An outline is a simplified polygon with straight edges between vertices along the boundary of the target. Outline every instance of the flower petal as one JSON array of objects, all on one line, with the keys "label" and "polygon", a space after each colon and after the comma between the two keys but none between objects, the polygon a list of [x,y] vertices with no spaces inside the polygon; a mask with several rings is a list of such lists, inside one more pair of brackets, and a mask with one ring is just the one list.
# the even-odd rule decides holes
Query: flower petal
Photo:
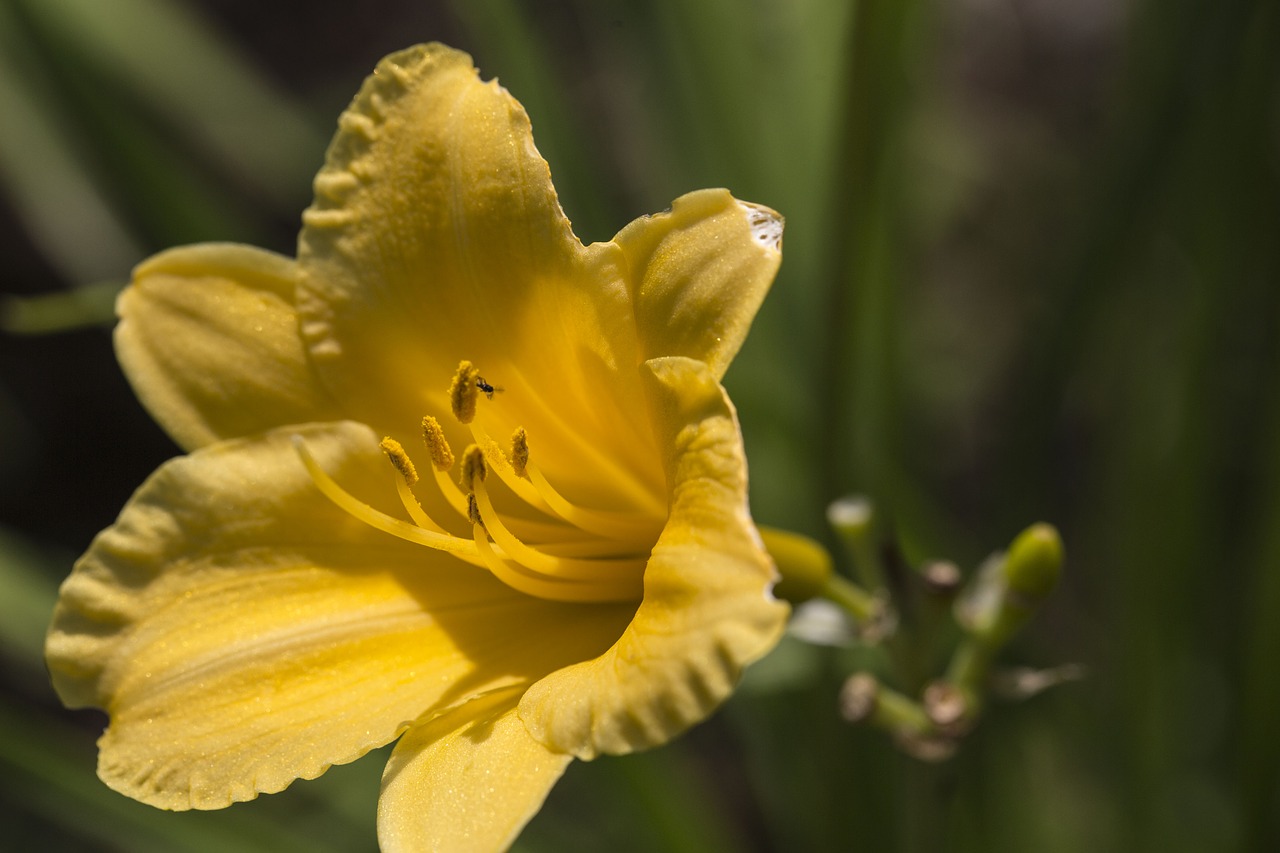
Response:
[{"label": "flower petal", "polygon": [[[644,397],[635,368],[640,362],[620,251],[610,243],[583,248],[559,206],[548,167],[533,144],[529,120],[522,107],[495,82],[481,83],[468,55],[435,44],[408,49],[384,59],[341,118],[299,240],[301,326],[318,369],[353,416],[390,433],[414,430],[425,413],[454,429],[446,391],[461,359],[473,361],[486,379],[506,390],[492,405],[482,406],[481,423],[501,441],[518,425],[525,426],[549,475],[564,472],[569,493],[595,486],[602,477],[575,449],[584,433],[604,455],[630,466],[636,457],[658,469],[652,438],[634,425],[644,421]],[[636,463],[630,476],[643,478],[646,467]],[[643,482],[643,487],[660,494],[661,483]]]},{"label": "flower petal", "polygon": [[183,447],[190,450],[220,439],[248,435],[283,424],[337,419],[336,408],[311,368],[300,338],[293,303],[297,266],[292,259],[238,244],[204,244],[168,250],[151,258],[135,268],[132,285],[121,294],[116,307],[121,320],[114,335],[118,357],[139,398],[162,427]]},{"label": "flower petal", "polygon": [[781,261],[782,217],[770,209],[736,200],[725,189],[696,191],[676,199],[670,211],[634,221],[614,238],[627,257],[643,357],[684,356],[706,362],[716,379],[721,378],[744,340],[751,323],[774,278]]},{"label": "flower petal", "polygon": [[776,574],[750,518],[746,502],[746,468],[736,414],[709,366],[686,357],[652,359],[644,365],[660,440],[673,450],[667,464],[671,491],[670,517],[648,561],[644,578],[644,599],[632,622],[615,645],[598,658],[556,671],[530,687],[520,705],[520,714],[533,736],[552,749],[589,759],[598,753],[623,753],[659,744],[706,716],[730,693],[743,667],[770,649],[782,632],[788,608],[769,593]]},{"label": "flower petal", "polygon": [[520,695],[518,686],[479,697],[460,707],[410,728],[398,743],[385,770],[378,817],[379,845],[384,853],[407,851],[490,851],[508,848],[525,824],[537,813],[548,793],[573,758],[565,753],[553,753],[531,737],[514,710]]},{"label": "flower petal", "polygon": [[[144,802],[170,809],[215,808],[286,787],[294,778],[311,778],[392,739],[411,720],[497,686],[527,682],[561,665],[595,656],[617,637],[631,614],[627,608],[585,608],[549,603],[519,595],[475,567],[374,531],[322,497],[290,446],[291,430],[249,440],[219,443],[165,464],[139,489],[114,526],[100,534],[63,587],[45,649],[56,689],[68,706],[99,706],[112,716],[100,743],[99,774],[111,787]],[[348,423],[296,429],[323,469],[361,499],[394,492],[393,473],[366,427]]]}]

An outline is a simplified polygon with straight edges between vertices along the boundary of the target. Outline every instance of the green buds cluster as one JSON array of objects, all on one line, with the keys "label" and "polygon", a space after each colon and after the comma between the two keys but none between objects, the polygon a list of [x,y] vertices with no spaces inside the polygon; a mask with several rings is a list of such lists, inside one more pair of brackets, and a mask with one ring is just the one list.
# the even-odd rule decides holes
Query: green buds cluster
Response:
[{"label": "green buds cluster", "polygon": [[[965,584],[959,566],[947,560],[930,561],[914,569],[885,563],[882,553],[873,504],[864,498],[847,498],[832,504],[827,515],[858,581],[836,574],[830,555],[811,539],[774,531],[763,531],[764,541],[783,573],[776,593],[796,603],[819,596],[839,605],[853,623],[858,641],[881,650],[880,665],[851,675],[840,694],[840,713],[849,722],[870,724],[886,730],[905,751],[926,761],[949,758],[961,738],[975,725],[988,695],[995,690],[1021,697],[1080,675],[1078,667],[1023,674],[1017,683],[1038,685],[1036,689],[1001,689],[1002,680],[992,675],[992,664],[999,653],[1045,602],[1060,578],[1065,553],[1057,530],[1043,522],[1021,531],[1005,552],[992,555]],[[946,648],[947,665],[941,675],[930,675],[931,666]]]}]

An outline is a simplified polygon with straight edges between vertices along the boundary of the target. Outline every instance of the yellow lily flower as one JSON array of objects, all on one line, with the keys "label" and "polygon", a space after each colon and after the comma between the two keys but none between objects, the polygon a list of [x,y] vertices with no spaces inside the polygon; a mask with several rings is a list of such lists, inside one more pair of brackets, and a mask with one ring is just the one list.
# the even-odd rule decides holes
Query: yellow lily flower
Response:
[{"label": "yellow lily flower", "polygon": [[720,382],[780,264],[781,217],[715,189],[677,198],[670,211],[634,221],[609,242],[582,246],[562,212],[522,107],[495,82],[481,83],[468,55],[429,44],[386,57],[343,115],[304,219],[296,260],[241,245],[209,244],[169,250],[142,263],[118,303],[117,354],[141,401],[188,453],[161,466],[93,543],[63,586],[46,645],[55,688],[68,706],[105,708],[111,720],[99,743],[99,776],[118,792],[165,809],[213,809],[287,787],[399,738],[383,778],[378,835],[384,850],[493,849],[510,844],[571,760],[659,745],[707,715],[729,694],[743,667],[775,644],[788,610],[770,594],[776,571],[747,512],[745,459],[735,412]]}]

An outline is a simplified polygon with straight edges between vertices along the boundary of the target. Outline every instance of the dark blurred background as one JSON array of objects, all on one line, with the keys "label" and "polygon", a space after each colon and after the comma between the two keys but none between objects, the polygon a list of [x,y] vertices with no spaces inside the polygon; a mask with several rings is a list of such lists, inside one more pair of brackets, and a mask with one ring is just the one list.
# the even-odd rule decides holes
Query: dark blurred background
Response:
[{"label": "dark blurred background", "polygon": [[112,794],[92,776],[101,714],[63,711],[46,682],[40,646],[59,580],[147,474],[178,450],[142,413],[110,350],[111,301],[137,260],[179,242],[235,239],[289,253],[335,118],[382,54],[433,39],[467,50],[525,104],[567,211],[584,241],[601,240],[692,188],[722,186],[787,216],[784,268],[727,383],[742,416],[757,520],[826,538],[824,506],[849,491],[873,496],[909,562],[948,556],[970,570],[1028,523],[1044,519],[1060,527],[1069,555],[1063,584],[1005,658],[1027,666],[1086,663],[1090,677],[991,712],[950,763],[926,766],[897,752],[884,735],[840,722],[834,697],[861,653],[785,641],[714,720],[652,754],[574,765],[519,842],[519,850],[742,850],[1179,851],[1280,849],[1280,3],[1236,0],[648,0],[370,0],[0,0],[0,847],[128,851],[371,850],[380,760],[373,756],[280,794],[214,814],[161,814]]}]

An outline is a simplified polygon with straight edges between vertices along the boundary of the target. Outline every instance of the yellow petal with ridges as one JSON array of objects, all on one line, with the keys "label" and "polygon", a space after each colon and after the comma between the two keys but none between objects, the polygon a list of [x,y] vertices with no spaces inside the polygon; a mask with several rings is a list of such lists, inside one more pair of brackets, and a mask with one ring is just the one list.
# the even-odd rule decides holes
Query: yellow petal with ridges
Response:
[{"label": "yellow petal with ridges", "polygon": [[[646,428],[643,395],[635,369],[640,360],[621,254],[611,243],[582,247],[560,207],[547,165],[535,148],[526,111],[495,81],[482,83],[468,55],[434,43],[401,51],[383,60],[344,114],[315,185],[315,201],[305,214],[299,245],[301,326],[317,368],[354,417],[391,434],[411,434],[426,414],[438,418],[447,431],[455,429],[446,392],[460,360],[472,361],[485,379],[505,390],[492,405],[481,405],[477,422],[492,435],[507,437],[518,425],[526,428],[541,468],[575,499],[602,503],[609,495],[598,484],[612,474],[580,450],[583,445],[613,460],[650,492],[660,496],[658,453]],[[465,444],[469,439],[455,431],[448,439]]]},{"label": "yellow petal with ridges", "polygon": [[624,753],[660,744],[707,716],[731,691],[744,667],[771,648],[781,634],[789,609],[770,595],[776,572],[754,529],[747,509],[745,460],[735,411],[709,366],[690,358],[673,357],[650,360],[643,366],[660,443],[670,449],[667,464],[671,493],[670,515],[644,571],[644,600],[620,640],[599,658],[559,670],[532,685],[520,703],[519,712],[533,736],[553,750],[568,752],[585,759],[600,753]]},{"label": "yellow petal with ridges", "polygon": [[250,435],[276,425],[336,419],[337,408],[310,367],[299,333],[293,304],[298,265],[291,259],[266,251],[237,244],[204,244],[167,250],[140,264],[116,304],[120,322],[115,331],[116,354],[137,395],[159,424],[185,449],[193,449],[221,439]]},{"label": "yellow petal with ridges", "polygon": [[112,719],[100,742],[99,774],[111,787],[144,802],[170,809],[215,808],[285,788],[295,778],[311,778],[394,738],[413,719],[497,686],[527,682],[570,662],[598,655],[627,624],[631,608],[580,608],[521,596],[477,568],[375,531],[339,509],[318,492],[289,442],[298,432],[319,464],[354,494],[372,501],[394,493],[394,474],[367,428],[347,423],[285,430],[254,439],[215,444],[162,466],[138,491],[114,525],[99,536],[63,587],[47,643],[47,660],[59,695],[69,706],[102,706]]},{"label": "yellow petal with ridges", "polygon": [[768,208],[738,201],[722,188],[697,191],[676,199],[670,211],[634,221],[614,238],[626,255],[643,357],[684,356],[706,362],[716,380],[721,378],[744,340],[751,323],[776,274],[781,260],[782,217]]},{"label": "yellow petal with ridges", "polygon": [[414,853],[430,851],[485,852],[506,849],[538,809],[573,757],[551,751],[532,738],[514,711],[521,688],[497,690],[410,728],[397,744],[385,772],[378,813],[378,835],[382,853]]}]

